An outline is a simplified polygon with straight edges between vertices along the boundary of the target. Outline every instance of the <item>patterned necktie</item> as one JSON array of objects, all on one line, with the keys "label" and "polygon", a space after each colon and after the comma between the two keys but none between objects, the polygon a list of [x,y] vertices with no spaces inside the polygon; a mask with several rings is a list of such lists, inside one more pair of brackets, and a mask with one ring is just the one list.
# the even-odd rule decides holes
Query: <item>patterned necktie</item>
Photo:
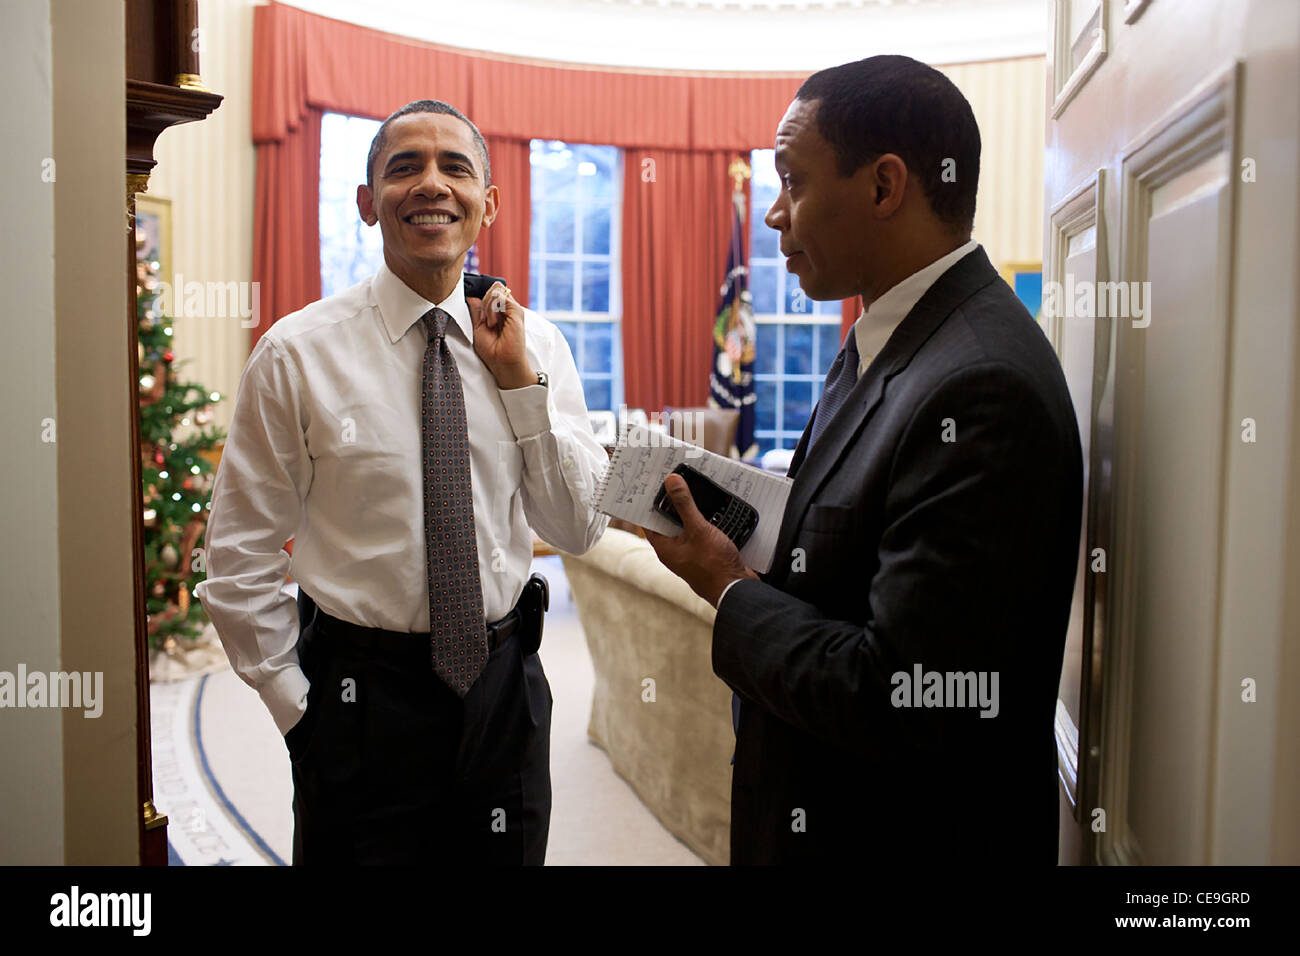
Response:
[{"label": "patterned necktie", "polygon": [[422,317],[429,334],[423,369],[422,436],[424,470],[424,516],[430,616],[430,637],[434,672],[463,698],[485,667],[488,653],[473,507],[468,436],[463,392],[456,364],[444,338],[450,315],[437,307]]},{"label": "patterned necktie", "polygon": [[808,448],[813,446],[842,406],[858,379],[859,355],[857,347],[855,329],[851,328],[846,338],[844,345],[828,373],[825,381],[821,400],[816,410]]}]

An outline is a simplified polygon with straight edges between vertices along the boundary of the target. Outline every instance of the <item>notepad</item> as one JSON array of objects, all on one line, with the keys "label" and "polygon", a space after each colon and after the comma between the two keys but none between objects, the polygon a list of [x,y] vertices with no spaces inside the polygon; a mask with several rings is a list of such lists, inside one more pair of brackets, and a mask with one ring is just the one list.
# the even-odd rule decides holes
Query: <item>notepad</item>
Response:
[{"label": "notepad", "polygon": [[668,474],[684,462],[754,508],[760,516],[753,533],[740,551],[741,560],[756,571],[767,572],[773,564],[777,538],[792,480],[714,453],[641,426],[630,426],[623,443],[617,447],[596,489],[595,506],[598,511],[669,536],[679,535],[683,529],[653,509],[654,500]]}]

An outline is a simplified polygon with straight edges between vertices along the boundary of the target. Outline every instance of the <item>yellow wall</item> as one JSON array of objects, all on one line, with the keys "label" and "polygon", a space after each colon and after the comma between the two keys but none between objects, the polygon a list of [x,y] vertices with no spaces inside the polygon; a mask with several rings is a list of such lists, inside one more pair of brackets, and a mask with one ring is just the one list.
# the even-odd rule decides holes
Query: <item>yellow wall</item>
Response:
[{"label": "yellow wall", "polygon": [[[207,0],[199,5],[201,80],[206,87],[225,97],[219,108],[202,122],[172,127],[161,134],[154,149],[157,164],[150,178],[148,195],[171,200],[173,269],[186,281],[243,282],[252,280],[255,151],[251,138],[251,86],[254,4],[248,0]],[[230,396],[214,408],[216,426],[227,429],[239,376],[249,353],[249,332],[237,318],[179,318],[174,323],[174,350],[178,362],[192,360],[178,369],[178,375]]]}]

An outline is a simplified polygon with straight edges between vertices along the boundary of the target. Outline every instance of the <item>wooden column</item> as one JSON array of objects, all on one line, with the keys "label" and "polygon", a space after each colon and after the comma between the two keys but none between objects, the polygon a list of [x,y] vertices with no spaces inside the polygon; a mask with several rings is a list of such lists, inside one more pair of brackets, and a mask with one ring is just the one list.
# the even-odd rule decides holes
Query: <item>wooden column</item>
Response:
[{"label": "wooden column", "polygon": [[[198,72],[201,35],[198,31],[197,0],[126,0],[126,203],[128,299],[127,304],[131,405],[138,408],[138,332],[135,295],[135,196],[147,190],[149,174],[156,163],[152,150],[159,134],[169,126],[202,120],[219,106],[222,97],[203,88]],[[147,622],[143,549],[143,501],[139,415],[135,415],[130,437],[134,502],[133,529],[133,560],[138,738],[138,778],[141,807],[140,832],[140,861],[142,865],[167,865],[166,817],[158,814],[153,804]]]}]

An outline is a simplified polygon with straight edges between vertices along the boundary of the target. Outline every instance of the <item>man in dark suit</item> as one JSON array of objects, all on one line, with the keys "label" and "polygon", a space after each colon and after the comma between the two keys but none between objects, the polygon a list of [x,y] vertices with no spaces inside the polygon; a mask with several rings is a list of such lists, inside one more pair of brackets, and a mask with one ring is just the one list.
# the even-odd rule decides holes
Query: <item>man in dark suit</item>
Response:
[{"label": "man in dark suit", "polygon": [[729,539],[700,516],[679,477],[665,483],[685,526],[679,537],[647,534],[663,562],[718,608],[713,635],[713,667],[739,698],[732,798],[732,863],[797,863],[833,860],[962,865],[1057,862],[1058,805],[1053,720],[1077,557],[1082,487],[1080,441],[1060,364],[1045,337],[971,237],[979,165],[980,136],[968,102],[944,75],[907,57],[880,56],[818,72],[804,83],[776,131],[776,162],[783,188],[766,217],[806,295],[822,301],[861,295],[867,308],[849,333],[793,457],[791,490],[771,572],[761,576],[744,566]]}]

